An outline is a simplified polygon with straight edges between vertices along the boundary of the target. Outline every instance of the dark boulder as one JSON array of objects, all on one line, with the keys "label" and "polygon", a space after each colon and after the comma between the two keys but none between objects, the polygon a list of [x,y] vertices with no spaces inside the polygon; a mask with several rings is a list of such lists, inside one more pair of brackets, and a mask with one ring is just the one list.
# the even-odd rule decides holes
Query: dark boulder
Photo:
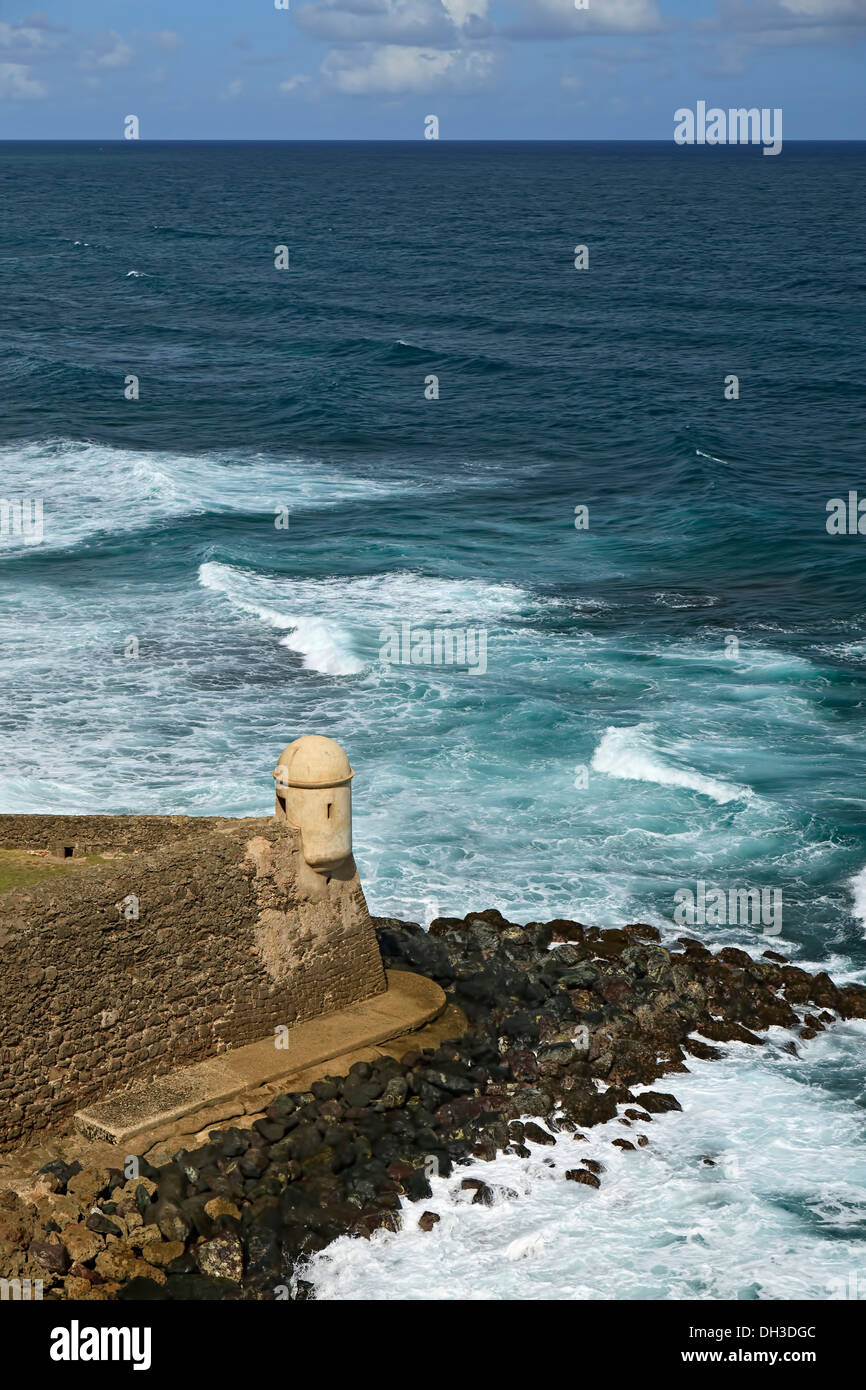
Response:
[{"label": "dark boulder", "polygon": [[595,1188],[600,1188],[601,1185],[600,1180],[595,1174],[582,1168],[566,1170],[565,1175],[565,1179]]}]

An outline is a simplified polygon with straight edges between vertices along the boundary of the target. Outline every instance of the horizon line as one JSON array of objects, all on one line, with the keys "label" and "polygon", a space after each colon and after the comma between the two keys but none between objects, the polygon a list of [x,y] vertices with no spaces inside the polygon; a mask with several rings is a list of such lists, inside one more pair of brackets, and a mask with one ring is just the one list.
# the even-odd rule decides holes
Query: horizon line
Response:
[{"label": "horizon line", "polygon": [[[681,146],[671,137],[463,137],[427,139],[423,137],[308,137],[303,139],[256,136],[212,138],[173,136],[128,139],[122,136],[90,137],[55,136],[7,137],[0,135],[0,144],[116,144],[120,145],[157,144],[392,144],[421,145],[450,144],[605,144],[674,145],[678,148],[730,149],[760,147],[760,141],[724,142],[713,145],[694,142]],[[866,144],[866,135],[861,136],[786,137],[784,144]]]}]

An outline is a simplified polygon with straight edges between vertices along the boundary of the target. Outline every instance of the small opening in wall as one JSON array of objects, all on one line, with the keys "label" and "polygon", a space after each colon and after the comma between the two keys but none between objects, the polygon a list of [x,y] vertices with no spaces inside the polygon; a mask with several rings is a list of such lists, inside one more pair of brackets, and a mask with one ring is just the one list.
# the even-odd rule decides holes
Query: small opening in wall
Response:
[{"label": "small opening in wall", "polygon": [[74,853],[74,847],[70,846],[65,846],[63,849],[63,857],[68,858],[73,857]]},{"label": "small opening in wall", "polygon": [[332,809],[332,803],[327,803],[327,818],[331,819]]}]

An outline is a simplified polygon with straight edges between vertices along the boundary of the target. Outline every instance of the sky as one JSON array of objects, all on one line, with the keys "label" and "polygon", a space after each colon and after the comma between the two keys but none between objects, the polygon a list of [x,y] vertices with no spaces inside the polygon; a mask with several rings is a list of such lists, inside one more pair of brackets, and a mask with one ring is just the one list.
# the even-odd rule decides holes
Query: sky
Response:
[{"label": "sky", "polygon": [[697,106],[782,108],[786,139],[866,139],[866,0],[145,0],[42,0],[39,11],[0,0],[0,139],[121,139],[127,115],[137,115],[141,139],[421,139],[428,115],[438,117],[440,139],[672,139],[676,109]]}]

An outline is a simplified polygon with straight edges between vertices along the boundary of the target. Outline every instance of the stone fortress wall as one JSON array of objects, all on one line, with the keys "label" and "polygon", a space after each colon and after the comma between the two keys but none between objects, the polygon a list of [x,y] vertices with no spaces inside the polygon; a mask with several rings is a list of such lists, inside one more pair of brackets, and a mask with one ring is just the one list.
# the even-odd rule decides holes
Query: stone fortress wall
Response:
[{"label": "stone fortress wall", "polygon": [[313,869],[304,857],[302,831],[285,818],[223,819],[216,817],[0,815],[0,847],[50,851],[50,863],[94,852],[106,857],[0,895],[0,1149],[17,1144],[110,1092],[219,1053],[384,992],[387,980],[352,854]]}]

